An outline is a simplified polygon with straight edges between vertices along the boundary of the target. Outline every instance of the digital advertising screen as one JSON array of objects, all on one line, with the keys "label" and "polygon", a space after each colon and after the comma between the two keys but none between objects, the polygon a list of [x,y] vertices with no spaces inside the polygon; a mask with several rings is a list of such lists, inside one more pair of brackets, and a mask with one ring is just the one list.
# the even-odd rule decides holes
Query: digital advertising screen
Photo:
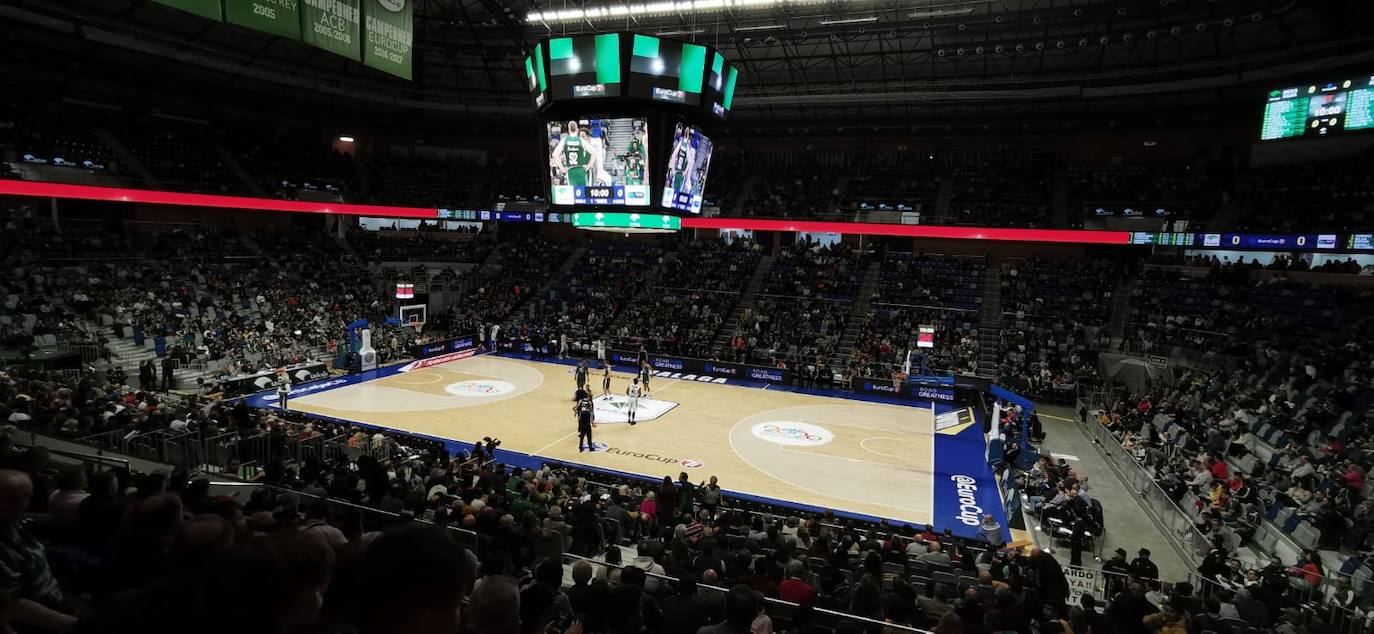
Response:
[{"label": "digital advertising screen", "polygon": [[712,143],[699,129],[679,122],[675,129],[673,144],[665,174],[665,182],[661,203],[663,207],[699,214],[703,203],[703,194],[712,151]]},{"label": "digital advertising screen", "polygon": [[553,99],[569,99],[621,96],[620,35],[616,33],[555,38],[549,40],[549,80]]},{"label": "digital advertising screen", "polygon": [[547,101],[548,82],[542,54],[543,42],[535,46],[533,55],[525,57],[526,82],[532,98],[537,108],[544,106]]},{"label": "digital advertising screen", "polygon": [[705,46],[640,34],[634,34],[631,54],[629,86],[630,96],[677,104],[700,105],[705,78],[706,56],[707,50]]},{"label": "digital advertising screen", "polygon": [[647,162],[649,154],[647,121],[642,118],[585,118],[548,122],[549,167],[551,179],[551,200],[554,205],[607,205],[648,207],[650,203]]},{"label": "digital advertising screen", "polygon": [[724,119],[731,108],[734,90],[737,77],[737,69],[725,59],[724,55],[718,51],[712,51],[710,69],[708,74],[704,93],[712,114],[720,118]]},{"label": "digital advertising screen", "polygon": [[1322,137],[1346,131],[1357,131],[1374,127],[1374,74],[1359,78],[1269,91],[1261,127],[1261,141],[1305,137]]}]

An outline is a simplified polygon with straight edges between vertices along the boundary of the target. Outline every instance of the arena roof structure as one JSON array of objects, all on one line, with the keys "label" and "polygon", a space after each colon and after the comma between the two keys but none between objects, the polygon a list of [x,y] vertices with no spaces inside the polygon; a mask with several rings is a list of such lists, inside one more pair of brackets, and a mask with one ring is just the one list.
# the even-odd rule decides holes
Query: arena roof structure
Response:
[{"label": "arena roof structure", "polygon": [[1279,78],[1335,68],[1374,66],[1374,12],[1357,0],[1294,2],[1286,0],[916,0],[908,2],[760,0],[633,1],[625,0],[415,0],[417,60],[413,82],[398,81],[359,64],[286,39],[204,19],[145,0],[18,0],[0,8],[0,25],[8,40],[32,47],[31,60],[56,54],[50,39],[69,41],[67,65],[89,69],[136,55],[183,61],[185,69],[158,68],[168,74],[208,69],[242,83],[298,87],[336,99],[342,95],[364,103],[439,112],[518,116],[528,113],[522,61],[532,43],[547,36],[625,30],[670,36],[713,45],[742,66],[736,123],[756,127],[909,125],[934,130],[1013,123],[1031,125],[1046,116],[1152,115],[1166,109],[1214,116],[1256,90]]}]

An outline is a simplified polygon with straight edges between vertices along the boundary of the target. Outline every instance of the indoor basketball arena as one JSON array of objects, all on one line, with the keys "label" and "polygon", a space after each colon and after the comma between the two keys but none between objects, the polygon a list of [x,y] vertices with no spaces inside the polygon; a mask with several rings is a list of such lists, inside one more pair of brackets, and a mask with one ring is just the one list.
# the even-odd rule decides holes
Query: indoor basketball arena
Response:
[{"label": "indoor basketball arena", "polygon": [[0,632],[552,634],[1368,634],[1374,624],[1374,386],[1368,338],[1374,298],[1374,7],[1347,0],[912,0],[906,3],[768,0],[620,3],[603,0],[8,0],[0,14],[0,446]]}]

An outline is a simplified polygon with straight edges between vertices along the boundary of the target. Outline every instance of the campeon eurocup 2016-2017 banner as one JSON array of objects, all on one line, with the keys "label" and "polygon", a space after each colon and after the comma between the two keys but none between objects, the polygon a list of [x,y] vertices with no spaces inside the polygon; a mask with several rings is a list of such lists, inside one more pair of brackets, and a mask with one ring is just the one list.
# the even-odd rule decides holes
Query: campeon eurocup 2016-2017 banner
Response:
[{"label": "campeon eurocup 2016-2017 banner", "polygon": [[413,38],[413,0],[153,0],[158,3],[213,20],[223,21],[278,36],[298,40],[408,80],[412,78]]},{"label": "campeon eurocup 2016-2017 banner", "polygon": [[[650,366],[659,371],[694,375],[705,377],[784,384],[790,382],[789,370],[725,362],[663,356],[650,354],[648,358]],[[608,353],[608,360],[612,363],[633,365],[638,363],[638,354],[626,351],[612,350]]]}]

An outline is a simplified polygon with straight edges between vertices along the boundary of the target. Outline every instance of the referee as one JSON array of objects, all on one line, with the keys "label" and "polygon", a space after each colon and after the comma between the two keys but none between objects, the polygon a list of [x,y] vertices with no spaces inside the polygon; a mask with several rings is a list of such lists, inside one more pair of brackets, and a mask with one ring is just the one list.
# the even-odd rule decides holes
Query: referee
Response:
[{"label": "referee", "polygon": [[584,451],[584,438],[585,440],[585,451],[594,451],[594,447],[592,437],[592,431],[595,424],[594,417],[594,407],[591,398],[583,398],[578,403],[575,409],[578,425],[578,432],[579,452]]},{"label": "referee", "polygon": [[642,384],[645,395],[649,395],[650,393],[649,381],[652,374],[652,369],[650,365],[646,360],[641,365],[639,371],[639,382]]}]

